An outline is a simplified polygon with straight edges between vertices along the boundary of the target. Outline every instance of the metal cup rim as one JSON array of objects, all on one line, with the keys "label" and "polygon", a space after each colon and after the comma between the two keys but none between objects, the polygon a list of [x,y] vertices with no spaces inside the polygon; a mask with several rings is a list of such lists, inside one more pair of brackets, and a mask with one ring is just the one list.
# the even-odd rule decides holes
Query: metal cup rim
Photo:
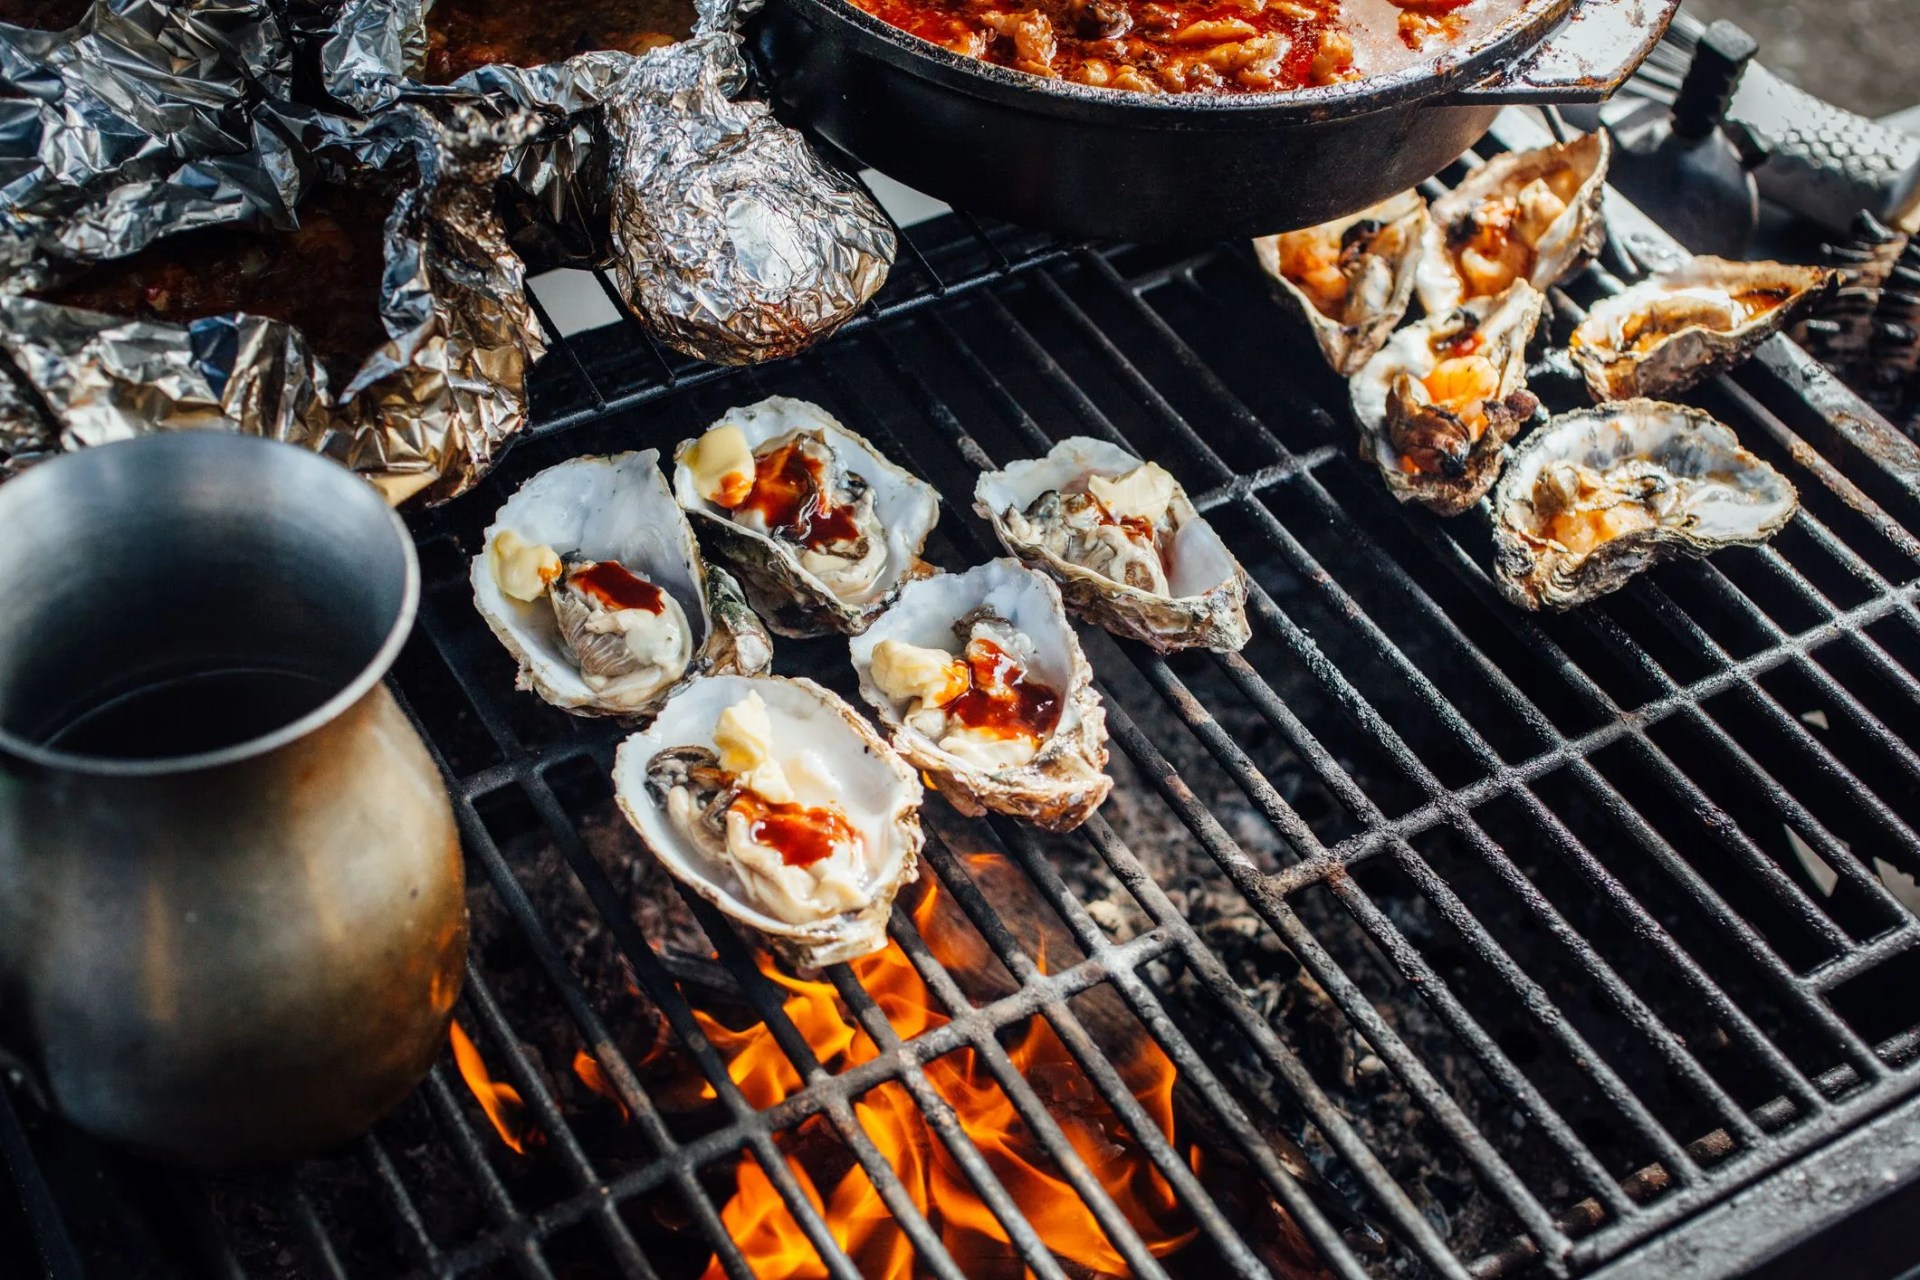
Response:
[{"label": "metal cup rim", "polygon": [[287,464],[310,469],[316,485],[332,485],[350,501],[371,500],[388,524],[401,552],[404,578],[399,603],[388,631],[366,664],[347,683],[312,711],[274,730],[212,751],[155,758],[121,758],[66,751],[39,745],[0,726],[0,773],[13,763],[46,770],[116,777],[164,777],[221,768],[264,756],[313,733],[344,714],[384,679],[411,633],[420,603],[421,581],[417,552],[404,522],[374,488],[337,463],[298,446],[238,432],[187,430],[160,433],[83,449],[41,463],[0,488],[0,520],[4,520],[9,494],[51,481],[37,478],[105,451],[147,450],[156,453],[172,450],[276,449],[298,457]]}]

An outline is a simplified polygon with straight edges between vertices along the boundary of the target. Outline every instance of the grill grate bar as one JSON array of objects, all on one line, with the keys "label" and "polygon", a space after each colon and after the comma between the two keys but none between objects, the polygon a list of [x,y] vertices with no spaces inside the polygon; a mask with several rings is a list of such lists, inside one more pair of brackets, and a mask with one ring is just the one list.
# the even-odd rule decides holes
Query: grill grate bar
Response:
[{"label": "grill grate bar", "polygon": [[[1552,1232],[1551,1220],[1539,1204],[1521,1190],[1521,1182],[1504,1165],[1452,1102],[1378,1017],[1328,959],[1316,975],[1341,1004],[1348,1016],[1371,1031],[1369,1037],[1382,1054],[1406,1073],[1402,1077],[1433,1115],[1454,1117],[1452,1122],[1442,1121],[1450,1136],[1465,1144],[1477,1167],[1492,1174],[1490,1182],[1506,1196],[1519,1196],[1508,1205],[1532,1228]],[[1011,408],[1021,431],[1039,448],[1045,448],[1046,437],[1025,413],[1013,404],[998,383],[963,344],[958,344],[963,356],[985,385],[997,392],[996,398]],[[982,465],[992,465],[978,443],[961,434],[961,452],[979,456]],[[1069,378],[1049,361],[1048,373],[1066,393],[1078,393]],[[919,383],[902,360],[890,360],[891,371],[905,382]],[[1082,397],[1081,401],[1096,423],[1105,427],[1108,435],[1118,437],[1102,414]],[[1596,1162],[1589,1171],[1597,1188],[1611,1187],[1611,1181]],[[1156,767],[1141,758],[1140,753],[1129,747],[1128,752],[1158,779],[1160,769],[1171,769],[1161,760]],[[998,317],[1012,330],[1024,333],[1024,327],[1003,307],[998,307]],[[1109,695],[1106,699],[1110,728],[1123,712]],[[1541,1101],[1536,1118],[1544,1125],[1553,1123],[1552,1111]],[[1231,867],[1227,868],[1239,888],[1253,900],[1248,887]],[[1289,943],[1305,944],[1304,931],[1297,931],[1301,937],[1288,936]],[[1525,1083],[1516,1070],[1509,1074],[1517,1086]],[[1210,851],[1218,862],[1222,854],[1210,846]],[[1270,918],[1268,923],[1281,927]],[[1203,841],[1207,838],[1196,830]]]},{"label": "grill grate bar", "polygon": [[[508,1072],[521,1097],[537,1119],[551,1149],[559,1151],[565,1171],[579,1190],[597,1190],[600,1184],[584,1152],[539,1073],[532,1066],[485,979],[470,957],[463,1001],[477,1014],[491,1042],[504,1049]],[[602,1236],[626,1272],[646,1280],[656,1280],[653,1270],[609,1203],[603,1200],[596,1216]]]},{"label": "grill grate bar", "polygon": [[[1315,585],[1367,640],[1371,651],[1387,659],[1428,707],[1484,767],[1498,767],[1498,757],[1452,705],[1336,581],[1262,504],[1248,503],[1271,544],[1276,544],[1302,579]],[[1696,1172],[1680,1146],[1665,1133],[1633,1092],[1562,1019],[1553,1014],[1536,1019],[1613,1104],[1634,1123],[1672,1167],[1688,1178]],[[1439,893],[1436,903],[1470,942],[1479,958],[1502,976],[1532,1012],[1551,1010],[1551,1003],[1407,845],[1401,853],[1401,864]],[[1066,308],[1159,416],[1192,440],[1198,452],[1226,472],[1232,469],[1207,445],[1058,285],[1049,281],[1049,296]],[[1185,352],[1195,373],[1235,419],[1256,424],[1259,420],[1234,398],[1183,340],[1146,306],[1104,260],[1100,260],[1100,276],[1162,331],[1160,335],[1170,349]],[[1502,698],[1550,738],[1552,730],[1538,711],[1414,584],[1407,592],[1421,602],[1462,650],[1483,669]],[[1650,1014],[1636,1021],[1696,1086],[1718,1096],[1724,1113],[1738,1116],[1739,1111]],[[1378,739],[1402,767],[1434,795],[1443,790],[1404,742],[1395,735]],[[1364,532],[1348,523],[1349,545],[1357,545],[1368,560],[1378,565],[1381,553]],[[1376,936],[1399,960],[1415,958],[1383,915],[1375,923],[1394,934],[1392,941]],[[1309,473],[1303,483],[1332,517],[1345,514]],[[1435,1000],[1438,978],[1421,962],[1416,986]],[[1347,904],[1358,891],[1347,880],[1333,886]],[[1637,1005],[1621,984],[1609,993],[1617,1000]],[[1492,849],[1481,832],[1466,830],[1486,854]],[[1448,1021],[1467,1018],[1465,1010],[1452,1001]],[[1595,970],[1605,983],[1611,970]]]},{"label": "grill grate bar", "polygon": [[[1281,1162],[1272,1142],[1258,1131],[1245,1109],[1171,1017],[1161,997],[1132,969],[1115,969],[1111,983],[1177,1067],[1180,1081],[1198,1093],[1293,1221],[1320,1252],[1320,1256],[1343,1277],[1366,1276],[1358,1260],[1297,1174]],[[1014,828],[1004,844],[1056,908],[1082,946],[1105,942],[1106,936],[1029,837]],[[1109,829],[1086,832],[1085,837],[1159,928],[1186,929],[1184,920],[1149,874]],[[1209,966],[1211,952],[1190,947],[1182,955],[1218,1005],[1244,1026],[1251,1014],[1241,993],[1222,970]],[[1371,1229],[1360,1223],[1356,1229],[1369,1234]]]},{"label": "grill grate bar", "polygon": [[85,1274],[64,1219],[29,1144],[15,1107],[10,1089],[0,1087],[0,1160],[10,1173],[34,1236],[38,1258],[51,1280],[82,1280]]},{"label": "grill grate bar", "polygon": [[347,1274],[309,1197],[291,1176],[275,1177],[275,1199],[284,1216],[292,1223],[296,1237],[309,1260],[326,1280],[348,1280]]},{"label": "grill grate bar", "polygon": [[[918,1065],[902,1071],[898,1080],[998,1221],[1031,1269],[1047,1277],[1065,1277],[1060,1264],[994,1173],[949,1102]],[[876,1003],[842,965],[828,971],[832,982],[882,1054],[894,1054],[902,1042]],[[896,941],[921,973],[946,971],[926,952],[924,942],[903,918],[904,910],[896,908],[891,930]],[[977,1054],[999,1046],[990,1034],[972,1045]],[[965,1007],[964,997],[946,1007],[956,1011]],[[946,1003],[948,993],[934,992]]]},{"label": "grill grate bar", "polygon": [[[950,1280],[966,1280],[963,1273],[910,1195],[900,1177],[873,1143],[843,1091],[824,1092],[822,1113],[828,1119],[914,1247],[921,1265]],[[754,964],[752,950],[739,938],[726,918],[686,886],[677,886],[724,962],[734,972],[752,1008],[800,1076],[803,1086],[831,1079],[808,1042],[786,1014],[781,997]],[[911,1073],[920,1079],[919,1063],[900,1063],[900,1072],[887,1071],[888,1080]]]},{"label": "grill grate bar", "polygon": [[[1173,1186],[1196,1220],[1237,1273],[1254,1277],[1268,1274],[1195,1177],[1192,1169],[1166,1138],[1066,1001],[1051,1001],[1043,1008],[1048,1024],[1165,1179]],[[984,921],[999,926],[993,937],[981,933],[1014,980],[1024,987],[1046,976],[1022,947],[1018,946],[942,837],[930,832],[928,858],[976,928]],[[915,928],[904,929],[918,945],[904,949],[943,999],[966,997],[925,947]],[[990,1041],[984,1057],[1001,1088],[1019,1105],[1018,1093],[1032,1094],[1031,1087],[995,1041]],[[1104,962],[1113,945],[1104,941],[1086,950],[1088,961]]]},{"label": "grill grate bar", "polygon": [[427,1271],[437,1280],[450,1275],[440,1251],[428,1231],[425,1223],[378,1133],[368,1133],[356,1143],[363,1162],[370,1170],[381,1191],[383,1205],[389,1210],[394,1222]]},{"label": "grill grate bar", "polygon": [[[1363,1021],[1370,1024],[1379,1038],[1376,1042],[1376,1047],[1386,1044],[1398,1045],[1398,1040],[1373,1013],[1365,1000],[1327,960],[1324,965],[1325,972],[1315,974],[1341,1004],[1344,1011],[1360,1025]],[[1416,1072],[1414,1078],[1407,1081],[1410,1088],[1421,1096],[1423,1104],[1435,1113],[1454,1110],[1454,1105],[1425,1072]],[[1522,1194],[1521,1202],[1510,1205],[1525,1221],[1542,1230],[1551,1230],[1551,1221],[1538,1204]],[[996,391],[996,398],[1009,405],[1012,401],[991,375],[962,344],[960,348],[970,364],[981,377],[984,385]],[[1016,404],[1014,416],[1023,432],[1038,448],[1045,448],[1046,438],[1035,423]],[[1115,736],[1132,757],[1159,783],[1162,770],[1171,774],[1171,769],[1162,759],[1157,765],[1151,764],[1136,750],[1126,744],[1124,738],[1116,731]],[[992,466],[985,451],[955,424],[953,429],[958,433],[959,446],[964,455],[979,457],[983,466]],[[890,370],[905,383],[918,384],[919,380],[909,369],[905,362],[892,357],[889,361]],[[1472,1135],[1471,1141],[1484,1149],[1480,1152],[1481,1162],[1491,1169],[1499,1164],[1498,1159],[1477,1135]],[[1103,690],[1103,696],[1107,704],[1110,729],[1115,726],[1116,719],[1125,716],[1114,699]],[[1506,1192],[1518,1192],[1521,1185],[1518,1178],[1510,1174],[1493,1184]],[[1001,306],[996,308],[999,318],[1013,330],[1021,330],[1019,322]],[[1467,1139],[1473,1128],[1461,1117],[1458,1124],[1450,1127],[1450,1132]],[[1071,381],[1057,365],[1052,365],[1048,372],[1063,384],[1063,392],[1072,386]],[[1596,1164],[1594,1168],[1596,1185],[1601,1188],[1610,1187],[1612,1182]],[[1207,838],[1182,809],[1182,819],[1205,844]],[[1409,1069],[1414,1069],[1415,1061],[1411,1052],[1395,1053]],[[1110,437],[1119,438],[1102,415],[1094,419],[1104,427]],[[1240,883],[1233,867],[1228,867],[1229,875],[1235,876],[1238,887],[1252,899],[1246,884]],[[1209,852],[1225,867],[1219,847],[1209,844]],[[1539,1117],[1544,1124],[1551,1113],[1543,1103]],[[1304,930],[1298,930],[1300,946],[1306,945]],[[1424,1079],[1427,1087],[1423,1090],[1416,1086],[1415,1079]],[[1088,410],[1096,416],[1099,412],[1082,399]],[[1292,946],[1297,940],[1291,936],[1287,939]],[[1268,923],[1280,928],[1271,918]],[[1179,801],[1174,801],[1176,808],[1181,808]],[[977,533],[973,536],[977,542],[980,537]],[[1513,1072],[1515,1079],[1519,1079],[1518,1072]],[[1412,1211],[1409,1203],[1404,1209]],[[919,384],[921,390],[925,391],[924,384]],[[1185,798],[1192,803],[1190,794]],[[1429,1263],[1437,1260],[1430,1257]]]}]

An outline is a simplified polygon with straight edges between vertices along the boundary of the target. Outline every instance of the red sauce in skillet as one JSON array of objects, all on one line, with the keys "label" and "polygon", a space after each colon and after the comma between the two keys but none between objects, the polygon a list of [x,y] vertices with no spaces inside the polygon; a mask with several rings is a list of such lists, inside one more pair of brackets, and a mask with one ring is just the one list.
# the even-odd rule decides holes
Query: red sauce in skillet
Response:
[{"label": "red sauce in skillet", "polygon": [[1363,78],[1423,61],[1493,30],[1531,0],[1034,0],[1024,5],[1018,0],[851,0],[881,20],[953,51],[1041,76],[1150,93],[1234,93],[1290,90]]}]

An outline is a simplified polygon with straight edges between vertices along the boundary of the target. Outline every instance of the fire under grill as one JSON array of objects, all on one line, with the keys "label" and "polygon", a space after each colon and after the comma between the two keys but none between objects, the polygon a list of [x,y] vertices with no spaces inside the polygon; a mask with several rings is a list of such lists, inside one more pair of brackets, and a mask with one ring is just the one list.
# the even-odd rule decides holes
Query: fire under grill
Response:
[{"label": "fire under grill", "polygon": [[[1273,302],[1247,250],[1081,249],[951,216],[915,229],[882,308],[811,355],[762,369],[717,370],[661,354],[625,324],[570,337],[539,371],[540,428],[475,495],[418,520],[426,602],[395,683],[447,770],[467,845],[475,937],[455,1047],[403,1108],[353,1148],[278,1174],[209,1178],[162,1172],[97,1147],[0,1090],[0,1148],[20,1205],[0,1195],[0,1272],[77,1277],[526,1277],[823,1275],[1462,1276],[1723,1274],[1915,1175],[1920,910],[1920,455],[1784,341],[1697,398],[1799,486],[1805,510],[1771,545],[1666,567],[1568,616],[1523,616],[1495,595],[1484,513],[1444,521],[1399,506],[1354,455],[1342,384]],[[1243,655],[1170,657],[1082,632],[1108,707],[1117,791],[1098,817],[1066,838],[928,803],[927,900],[903,899],[888,953],[802,981],[773,969],[706,903],[673,893],[612,807],[607,776],[619,728],[570,718],[512,690],[511,666],[469,604],[465,563],[499,499],[538,468],[580,452],[673,445],[731,406],[776,393],[817,400],[938,486],[947,501],[928,559],[957,568],[995,551],[969,500],[975,473],[1076,433],[1111,438],[1176,472],[1250,572],[1255,638]],[[1555,339],[1665,238],[1616,205],[1617,251],[1553,298]],[[850,691],[842,642],[782,643],[776,667]],[[1584,401],[1576,380],[1541,368],[1533,384],[1555,411]],[[1534,144],[1537,118],[1510,112],[1486,147]]]}]

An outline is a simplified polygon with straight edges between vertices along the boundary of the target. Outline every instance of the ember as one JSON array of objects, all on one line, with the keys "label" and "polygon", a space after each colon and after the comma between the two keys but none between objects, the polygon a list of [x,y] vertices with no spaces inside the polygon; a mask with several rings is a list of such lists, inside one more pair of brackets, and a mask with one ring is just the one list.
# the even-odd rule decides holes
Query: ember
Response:
[{"label": "ember", "polygon": [[[1130,1270],[1069,1184],[1052,1171],[1035,1138],[971,1049],[928,1062],[925,1068],[998,1178],[1054,1253],[1092,1273],[1124,1276]],[[1171,1189],[1152,1167],[1106,1102],[1093,1090],[1044,1018],[1034,1017],[1008,1048],[1009,1060],[1046,1096],[1070,1142],[1156,1257],[1173,1253],[1193,1238]],[[871,1090],[853,1109],[863,1127],[968,1275],[1023,1274],[1007,1234],[899,1084],[888,1083]],[[863,1170],[854,1166],[823,1196],[805,1165],[789,1155],[793,1175],[864,1276],[904,1279],[914,1273],[912,1246]],[[755,1273],[803,1278],[828,1275],[761,1167],[749,1156],[741,1157],[737,1189],[721,1217]],[[765,975],[791,993],[783,1010],[829,1069],[842,1069],[876,1057],[876,1047],[839,1006],[832,985],[787,977],[762,960]],[[729,1075],[755,1107],[771,1107],[800,1087],[799,1076],[764,1025],[735,1032],[696,1012],[705,1033],[729,1060]],[[897,944],[850,967],[903,1039],[919,1035],[948,1021]],[[1174,1068],[1157,1045],[1143,1039],[1141,1050],[1120,1072],[1165,1135],[1172,1140]],[[975,945],[950,918],[934,910],[938,894],[930,892],[913,915],[934,956],[953,968]],[[715,1280],[724,1274],[716,1256],[706,1274]]]}]

